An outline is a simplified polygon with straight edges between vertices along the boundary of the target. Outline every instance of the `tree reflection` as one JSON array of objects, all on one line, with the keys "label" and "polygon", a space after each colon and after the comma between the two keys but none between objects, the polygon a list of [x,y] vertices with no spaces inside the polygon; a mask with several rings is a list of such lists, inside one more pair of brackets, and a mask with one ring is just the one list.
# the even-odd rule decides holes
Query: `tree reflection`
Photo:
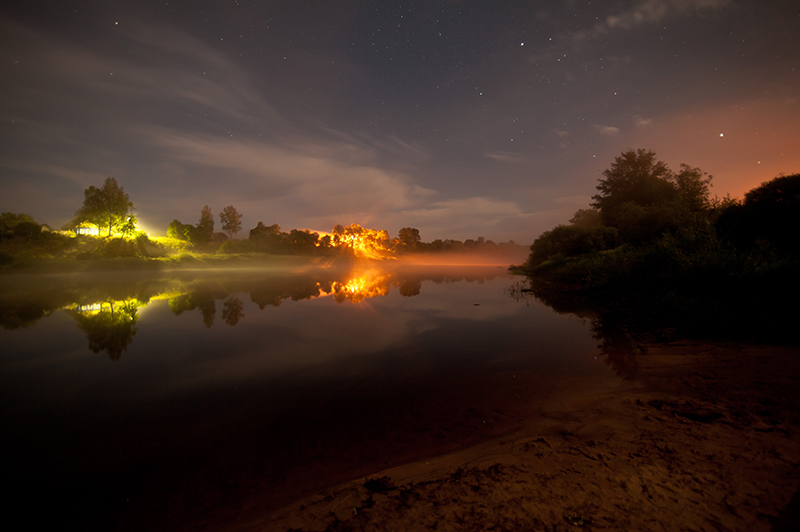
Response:
[{"label": "tree reflection", "polygon": [[399,284],[399,292],[402,296],[407,297],[412,297],[420,294],[421,288],[422,280],[418,278],[407,278],[402,280]]},{"label": "tree reflection", "polygon": [[638,372],[637,352],[639,348],[629,333],[614,316],[613,314],[603,310],[593,310],[590,302],[576,294],[553,289],[551,285],[535,283],[530,277],[516,282],[506,288],[507,295],[519,302],[528,303],[533,300],[545,304],[559,314],[571,314],[590,320],[593,337],[600,342],[598,348],[604,361],[622,378],[628,380],[634,379]]},{"label": "tree reflection", "polygon": [[216,308],[215,301],[210,298],[199,302],[198,307],[202,314],[204,324],[207,328],[211,328],[214,322],[216,313]]},{"label": "tree reflection", "polygon": [[[211,289],[203,286],[202,288],[170,298],[168,304],[173,314],[177,316],[186,311],[197,309],[201,311],[203,322],[208,329],[214,324],[216,313],[215,295],[219,296],[218,290],[216,293]],[[222,291],[222,297],[227,295]]]},{"label": "tree reflection", "polygon": [[636,355],[639,348],[628,331],[612,318],[601,314],[591,319],[593,337],[600,342],[598,346],[606,363],[623,379],[632,380],[637,376],[639,367]]},{"label": "tree reflection", "polygon": [[[250,293],[251,301],[257,304],[262,311],[266,306],[278,307],[283,299],[290,299],[294,301],[304,300],[319,297],[321,289],[321,282],[312,277],[302,276],[287,276],[289,277],[274,278],[251,283],[241,286],[242,290]],[[329,280],[326,285],[331,285]]]},{"label": "tree reflection", "polygon": [[235,326],[244,316],[242,301],[236,297],[230,296],[223,304],[222,318],[228,326]]},{"label": "tree reflection", "polygon": [[40,319],[52,313],[54,309],[47,309],[34,303],[26,303],[18,305],[0,305],[0,325],[3,329],[10,330],[25,328],[32,326]]},{"label": "tree reflection", "polygon": [[222,322],[233,327],[245,316],[242,294],[249,294],[250,300],[261,309],[280,306],[283,300],[300,301],[328,297],[340,304],[359,304],[373,297],[386,296],[395,288],[403,298],[420,295],[424,282],[445,283],[463,281],[481,283],[505,272],[495,268],[455,267],[433,268],[405,267],[399,263],[378,266],[373,263],[347,263],[344,267],[314,266],[276,271],[233,270],[195,273],[176,272],[165,275],[148,272],[107,273],[75,276],[65,281],[63,277],[26,276],[12,279],[0,279],[0,327],[13,330],[28,327],[59,309],[72,316],[89,341],[89,349],[95,352],[106,351],[112,360],[118,360],[131,344],[137,331],[139,307],[152,300],[167,300],[171,313],[177,316],[187,311],[198,310],[206,327],[211,328],[215,323],[218,306],[222,304]]},{"label": "tree reflection", "polygon": [[344,282],[340,282],[336,281],[332,283],[331,290],[334,298],[337,303],[342,303],[346,301],[354,303],[358,303],[368,298],[387,295],[391,286],[392,274],[384,274],[379,270],[371,270],[359,276],[350,279]]},{"label": "tree reflection", "polygon": [[83,310],[79,307],[71,312],[77,322],[80,329],[85,333],[89,343],[88,348],[95,353],[106,351],[111,360],[119,360],[122,354],[132,342],[137,331],[138,309],[141,303],[137,300],[130,300],[126,301],[112,301],[100,304],[99,312],[89,305],[90,310]]}]

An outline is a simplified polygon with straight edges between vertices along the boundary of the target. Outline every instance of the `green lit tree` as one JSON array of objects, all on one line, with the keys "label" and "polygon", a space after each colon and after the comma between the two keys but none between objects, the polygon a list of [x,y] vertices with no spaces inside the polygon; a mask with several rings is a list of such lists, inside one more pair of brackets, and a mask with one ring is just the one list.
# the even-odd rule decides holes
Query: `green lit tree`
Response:
[{"label": "green lit tree", "polygon": [[86,221],[102,228],[107,228],[109,238],[115,228],[120,228],[129,222],[129,218],[134,210],[134,206],[129,197],[118,184],[115,178],[108,177],[101,188],[91,186],[84,191],[85,197],[83,205],[76,213],[74,221],[76,225]]}]

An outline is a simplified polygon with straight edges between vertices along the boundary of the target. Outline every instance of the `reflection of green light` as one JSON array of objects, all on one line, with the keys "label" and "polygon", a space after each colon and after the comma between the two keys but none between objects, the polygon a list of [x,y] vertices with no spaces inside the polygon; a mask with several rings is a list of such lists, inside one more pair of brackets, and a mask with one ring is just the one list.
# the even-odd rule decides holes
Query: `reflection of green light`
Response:
[{"label": "reflection of green light", "polygon": [[130,298],[123,300],[105,300],[97,302],[73,305],[70,309],[86,316],[95,315],[101,312],[113,312],[113,308],[128,307],[132,306],[138,309],[146,307],[148,303],[147,302],[143,302],[135,298]]}]

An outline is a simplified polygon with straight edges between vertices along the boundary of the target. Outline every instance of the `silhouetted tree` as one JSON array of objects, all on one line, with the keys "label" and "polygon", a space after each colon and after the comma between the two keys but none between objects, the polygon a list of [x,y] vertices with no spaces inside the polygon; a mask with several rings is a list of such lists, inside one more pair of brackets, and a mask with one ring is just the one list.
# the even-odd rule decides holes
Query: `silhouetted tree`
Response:
[{"label": "silhouetted tree", "polygon": [[302,230],[292,229],[288,236],[288,241],[294,253],[312,253],[316,250],[319,236],[319,234],[308,230]]},{"label": "silhouetted tree", "polygon": [[641,149],[635,150],[629,149],[616,157],[610,168],[603,172],[604,179],[600,180],[597,186],[598,194],[593,196],[594,202],[592,206],[599,209],[604,225],[617,226],[619,222],[618,218],[621,206],[629,202],[642,207],[661,203],[675,197],[677,193],[675,187],[670,181],[674,176],[665,163],[657,160],[654,151]]},{"label": "silhouetted tree", "polygon": [[220,213],[220,221],[222,225],[222,230],[227,233],[231,238],[242,229],[241,221],[242,215],[238,213],[236,209],[232,206],[226,206]]},{"label": "silhouetted tree", "polygon": [[421,242],[420,234],[418,229],[409,227],[404,227],[398,231],[398,239],[403,249],[409,250],[413,250],[418,248]]},{"label": "silhouetted tree", "polygon": [[560,225],[551,230],[546,231],[536,239],[530,248],[531,252],[526,267],[534,268],[546,261],[558,258],[572,257],[594,252],[612,249],[620,243],[619,235],[616,228],[600,226],[588,227]]},{"label": "silhouetted tree", "polygon": [[26,223],[29,224],[34,224],[38,227],[40,227],[38,223],[31,217],[25,214],[17,214],[9,212],[5,212],[0,215],[0,238],[5,237],[20,236],[16,228],[20,224]]},{"label": "silhouetted tree", "polygon": [[287,236],[286,233],[281,232],[281,227],[277,224],[273,224],[267,227],[263,222],[259,221],[256,227],[250,230],[249,235],[249,239],[255,246],[258,251],[278,254],[286,252],[287,245],[285,241]]},{"label": "silhouetted tree", "polygon": [[23,221],[14,226],[12,232],[15,237],[24,239],[30,242],[38,240],[42,233],[42,226],[35,222]]},{"label": "silhouetted tree", "polygon": [[569,220],[572,225],[580,227],[594,227],[602,225],[602,218],[599,210],[595,208],[583,208],[576,211],[572,218]]},{"label": "silhouetted tree", "polygon": [[673,178],[680,202],[690,211],[695,212],[707,209],[712,205],[709,196],[712,176],[704,172],[698,168],[692,168],[685,164],[681,164],[681,169]]},{"label": "silhouetted tree", "polygon": [[197,225],[197,229],[202,238],[207,242],[211,240],[214,228],[214,220],[212,212],[209,206],[205,205],[201,211],[200,219]]},{"label": "silhouetted tree", "polygon": [[101,188],[91,186],[84,191],[85,197],[83,205],[76,213],[74,223],[89,222],[101,228],[108,227],[108,237],[114,228],[121,226],[126,223],[134,208],[128,196],[113,177],[108,177]]},{"label": "silhouetted tree", "polygon": [[779,176],[747,192],[742,203],[732,202],[723,209],[716,223],[718,231],[728,240],[743,248],[749,248],[761,244],[770,246],[777,252],[795,256],[800,255],[800,240],[797,235],[797,222],[800,217],[800,173],[787,176]]}]

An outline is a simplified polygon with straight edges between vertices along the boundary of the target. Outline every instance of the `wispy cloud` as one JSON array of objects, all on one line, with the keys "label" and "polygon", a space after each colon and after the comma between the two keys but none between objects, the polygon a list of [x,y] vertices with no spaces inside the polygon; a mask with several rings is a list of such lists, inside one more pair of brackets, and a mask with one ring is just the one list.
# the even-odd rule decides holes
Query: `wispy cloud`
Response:
[{"label": "wispy cloud", "polygon": [[484,155],[488,158],[498,162],[511,164],[515,164],[524,162],[528,160],[525,155],[513,152],[497,151],[492,152],[485,152]]},{"label": "wispy cloud", "polygon": [[499,227],[504,226],[509,219],[517,219],[525,214],[518,204],[514,202],[482,197],[470,197],[432,202],[419,208],[406,210],[400,212],[401,219],[413,221],[415,225],[429,234],[472,235],[472,237],[484,235],[491,235]]},{"label": "wispy cloud", "polygon": [[599,133],[603,136],[609,137],[618,135],[620,133],[620,129],[616,127],[612,126],[598,126],[597,129]]},{"label": "wispy cloud", "polygon": [[0,57],[12,66],[12,75],[0,82],[0,110],[15,121],[15,134],[0,155],[0,166],[6,170],[6,179],[45,179],[70,182],[78,203],[83,188],[111,174],[120,178],[127,191],[156,195],[146,203],[171,210],[160,214],[166,218],[194,216],[191,203],[234,202],[257,219],[264,216],[270,221],[298,218],[298,212],[308,213],[325,228],[342,221],[362,221],[383,213],[416,207],[436,192],[413,183],[408,171],[429,156],[424,148],[393,136],[362,138],[323,126],[300,129],[287,123],[234,62],[194,37],[173,28],[140,26],[120,35],[130,55],[89,49],[4,21],[5,42],[20,40],[33,45],[22,48],[4,47]]},{"label": "wispy cloud", "polygon": [[729,7],[733,4],[732,0],[646,0],[636,4],[631,8],[608,16],[594,27],[594,32],[604,34],[617,30],[629,30],[646,25],[660,23],[669,17],[681,15],[692,11],[705,10],[714,10]]}]

